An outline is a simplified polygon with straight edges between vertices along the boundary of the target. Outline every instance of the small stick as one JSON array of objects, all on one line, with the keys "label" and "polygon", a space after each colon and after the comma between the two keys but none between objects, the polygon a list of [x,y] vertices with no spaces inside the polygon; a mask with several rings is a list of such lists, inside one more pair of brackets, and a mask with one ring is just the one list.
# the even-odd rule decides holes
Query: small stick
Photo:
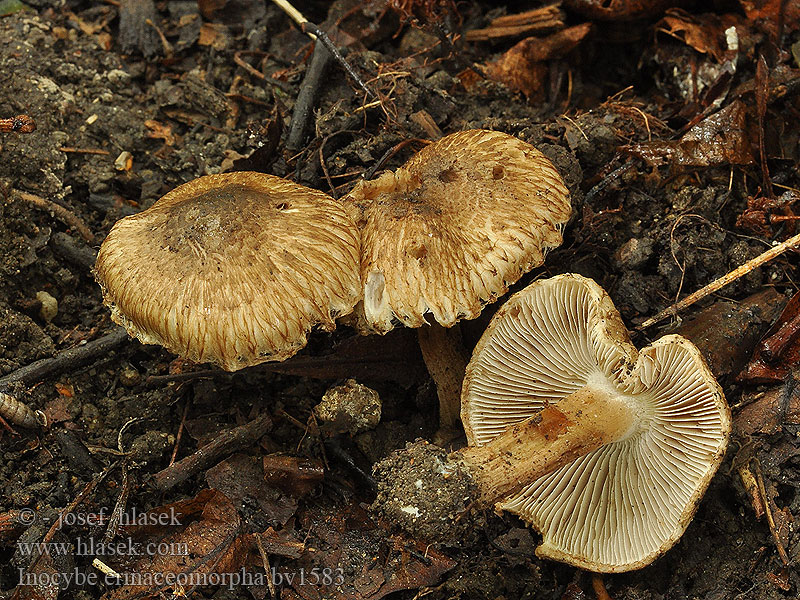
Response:
[{"label": "small stick", "polygon": [[124,328],[119,327],[109,334],[80,346],[66,350],[51,358],[42,359],[20,368],[6,376],[0,378],[0,388],[16,383],[21,383],[25,385],[36,383],[53,374],[63,372],[72,372],[79,367],[96,358],[106,354],[127,340],[128,336]]},{"label": "small stick", "polygon": [[310,30],[316,34],[317,38],[325,47],[356,83],[366,94],[369,98],[375,98],[376,96],[372,90],[367,87],[365,83],[341,54],[326,32],[310,22],[307,22],[302,25],[304,31]]},{"label": "small stick", "polygon": [[55,254],[72,264],[81,268],[87,274],[91,274],[93,268],[96,260],[96,252],[89,246],[82,242],[78,242],[76,237],[64,232],[57,232],[52,235],[49,244]]},{"label": "small stick", "polygon": [[0,119],[0,132],[5,133],[13,132],[16,133],[30,133],[36,130],[36,125],[34,120],[28,115],[19,115],[14,117],[5,119]]},{"label": "small stick", "polygon": [[170,465],[153,476],[155,487],[162,491],[166,491],[186,480],[195,474],[209,468],[231,454],[251,446],[273,427],[271,419],[267,413],[243,425],[224,432],[211,442],[200,448],[194,453]]},{"label": "small stick", "polygon": [[121,519],[126,507],[130,491],[130,483],[127,465],[123,461],[122,468],[122,482],[121,489],[114,506],[102,541],[106,544],[112,541],[117,534],[120,525]]},{"label": "small stick", "polygon": [[[274,3],[280,8],[293,20],[301,27],[308,21],[301,12],[294,7],[291,3],[286,0],[273,0]],[[305,32],[312,40],[316,40],[316,38],[311,32]]]},{"label": "small stick", "polygon": [[425,140],[420,138],[409,138],[400,142],[389,149],[380,157],[373,166],[364,173],[363,178],[368,181],[374,177],[376,172],[382,167],[384,163],[393,157],[399,150],[412,143],[421,143],[423,147],[433,143],[429,140]]},{"label": "small stick", "polygon": [[99,559],[94,558],[91,565],[104,574],[105,576],[120,579],[122,576],[111,567],[107,565]]},{"label": "small stick", "polygon": [[259,553],[262,559],[263,567],[265,571],[269,590],[270,598],[278,598],[274,584],[272,574],[272,572],[268,556],[259,533],[255,533],[254,536]]},{"label": "small stick", "polygon": [[321,43],[365,93],[370,97],[375,97],[375,95],[367,86],[341,54],[331,40],[327,33],[306,19],[302,13],[286,0],[274,0],[272,1],[300,26],[301,30],[313,40]]},{"label": "small stick", "polygon": [[87,243],[95,244],[95,236],[80,218],[65,207],[36,195],[18,190],[16,190],[16,195],[21,199],[36,207],[53,214],[57,218],[67,225],[74,228]]},{"label": "small stick", "polygon": [[256,51],[239,51],[234,54],[233,59],[235,63],[252,75],[286,92],[290,92],[290,86],[284,82],[271,77],[267,77],[244,60],[242,57],[245,56],[264,54]]},{"label": "small stick", "polygon": [[769,528],[777,549],[780,559],[786,567],[792,562],[783,545],[776,527],[770,504],[770,500],[767,495],[759,463],[756,461],[756,468],[755,472],[757,480],[758,488],[766,515]]},{"label": "small stick", "polygon": [[184,431],[190,403],[187,398],[184,407],[181,419],[177,433],[175,442],[168,466],[170,466],[175,463],[183,432]]},{"label": "small stick", "polygon": [[324,45],[323,46],[318,39],[314,46],[314,51],[300,88],[295,104],[287,136],[286,146],[291,152],[300,149],[313,112],[315,101],[324,78],[324,74],[331,59],[331,55]]},{"label": "small stick", "polygon": [[671,316],[676,316],[678,312],[690,306],[705,297],[715,292],[787,251],[796,248],[800,243],[800,233],[774,246],[760,255],[754,258],[700,289],[648,319],[634,329],[641,331]]},{"label": "small stick", "polygon": [[63,146],[58,149],[62,152],[67,153],[85,154],[100,155],[108,155],[111,153],[107,150],[96,148],[80,148],[67,146]]}]

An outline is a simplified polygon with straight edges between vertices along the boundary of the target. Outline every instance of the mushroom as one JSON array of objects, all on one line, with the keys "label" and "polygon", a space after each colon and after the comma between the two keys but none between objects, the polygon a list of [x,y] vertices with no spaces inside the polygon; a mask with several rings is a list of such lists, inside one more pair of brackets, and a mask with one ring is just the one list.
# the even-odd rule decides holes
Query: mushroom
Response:
[{"label": "mushroom", "polygon": [[361,181],[348,197],[362,209],[362,241],[363,327],[368,332],[386,333],[398,322],[417,329],[423,355],[437,386],[440,402],[440,425],[444,431],[454,429],[458,418],[461,383],[467,360],[456,349],[460,341],[447,331],[461,319],[476,319],[485,304],[493,302],[524,274],[543,263],[547,250],[562,244],[561,230],[571,215],[569,194],[558,171],[540,151],[510,135],[494,131],[472,130],[451,134],[425,147],[395,172],[386,172],[373,181]]},{"label": "mushroom", "polygon": [[[445,457],[439,455],[437,467],[422,473],[396,456],[378,470],[382,477],[377,508],[410,530],[447,530],[468,505],[509,511],[519,515],[542,533],[543,541],[536,554],[598,572],[620,572],[644,567],[667,550],[681,537],[724,454],[730,429],[730,414],[721,389],[696,348],[681,336],[667,335],[639,352],[630,342],[622,320],[607,294],[593,281],[570,273],[534,283],[514,296],[498,311],[476,348],[467,369],[462,398],[462,418],[470,446]],[[448,500],[441,483],[456,490]],[[431,489],[438,496],[426,504]]]},{"label": "mushroom", "polygon": [[331,331],[336,317],[351,312],[361,295],[358,271],[360,245],[356,225],[342,206],[324,193],[273,176],[249,172],[238,172],[201,177],[172,190],[147,210],[117,222],[102,245],[94,269],[113,319],[144,343],[156,343],[197,362],[210,361],[230,371],[267,361],[287,359],[306,344],[307,333],[316,325]]}]

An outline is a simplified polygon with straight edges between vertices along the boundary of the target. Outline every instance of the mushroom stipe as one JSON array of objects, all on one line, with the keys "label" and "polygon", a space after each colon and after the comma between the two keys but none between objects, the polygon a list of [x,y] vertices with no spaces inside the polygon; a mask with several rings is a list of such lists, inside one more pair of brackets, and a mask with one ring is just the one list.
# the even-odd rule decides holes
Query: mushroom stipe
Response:
[{"label": "mushroom stipe", "polygon": [[402,451],[377,467],[379,495],[374,506],[377,512],[408,530],[424,536],[444,538],[458,532],[458,524],[470,506],[515,512],[543,534],[537,555],[599,572],[620,572],[644,567],[667,550],[681,537],[724,454],[730,429],[730,414],[721,389],[695,347],[681,336],[665,336],[638,353],[608,295],[595,282],[577,275],[563,275],[535,283],[512,297],[493,319],[469,363],[462,393],[462,417],[470,446],[448,455],[419,443],[405,451],[418,455],[412,463]]}]

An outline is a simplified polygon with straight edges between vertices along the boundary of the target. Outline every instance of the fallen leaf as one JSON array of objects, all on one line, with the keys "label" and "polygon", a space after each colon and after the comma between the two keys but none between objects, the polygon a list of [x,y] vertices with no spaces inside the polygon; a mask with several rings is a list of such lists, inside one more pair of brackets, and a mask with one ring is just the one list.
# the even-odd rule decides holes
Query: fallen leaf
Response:
[{"label": "fallen leaf", "polygon": [[751,360],[737,377],[737,381],[743,382],[756,383],[782,382],[790,373],[793,366],[800,362],[800,292],[798,292],[789,301],[777,320],[767,332],[756,349]]},{"label": "fallen leaf", "polygon": [[522,92],[528,99],[536,98],[543,93],[544,82],[549,70],[545,62],[552,59],[562,57],[572,50],[584,39],[591,29],[591,24],[584,23],[553,34],[545,38],[529,37],[519,42],[495,61],[486,65],[486,74],[492,79],[506,85],[509,89]]},{"label": "fallen leaf", "polygon": [[321,482],[324,476],[324,468],[319,460],[271,454],[263,457],[262,462],[264,479],[268,485],[279,489],[295,498],[299,498],[307,494]]},{"label": "fallen leaf", "polygon": [[235,506],[225,495],[216,490],[204,490],[194,498],[164,506],[140,515],[142,523],[120,528],[124,538],[120,543],[136,549],[136,553],[131,552],[121,556],[106,557],[106,563],[119,574],[122,586],[103,595],[104,600],[127,600],[149,598],[160,598],[163,592],[177,594],[220,581],[222,576],[238,573],[246,563],[250,547],[248,538],[241,534],[241,522]]},{"label": "fallen leaf", "polygon": [[792,0],[788,1],[780,0],[738,0],[745,13],[747,20],[752,22],[757,28],[775,37],[777,33],[779,16],[781,4],[784,4],[783,24],[784,34],[800,28],[800,3]]},{"label": "fallen leaf", "polygon": [[210,46],[217,50],[223,50],[228,46],[229,38],[228,28],[225,25],[217,23],[203,23],[200,29],[199,35],[197,43],[202,46]]},{"label": "fallen leaf", "polygon": [[752,164],[754,159],[747,131],[746,111],[743,102],[736,100],[723,109],[701,121],[693,127],[677,141],[654,141],[624,146],[623,150],[641,158],[651,165],[660,165],[667,164],[700,167],[740,164]]},{"label": "fallen leaf", "polygon": [[221,491],[234,502],[240,503],[246,499],[259,509],[259,519],[275,525],[283,525],[295,514],[300,496],[288,494],[275,486],[265,484],[264,469],[260,458],[240,454],[236,454],[206,471],[206,480],[210,486]]},{"label": "fallen leaf", "polygon": [[[364,509],[356,504],[340,509],[308,511],[302,515],[302,528],[307,531],[318,551],[306,554],[299,560],[287,566],[287,574],[302,572],[306,574],[305,583],[296,577],[281,592],[282,600],[353,600],[377,600],[398,591],[435,585],[447,571],[455,567],[456,561],[423,543],[399,536],[386,537],[386,533],[374,524]],[[308,577],[314,573],[320,574],[316,585],[309,585]]]},{"label": "fallen leaf", "polygon": [[164,124],[158,121],[152,119],[144,120],[144,125],[150,130],[146,135],[146,137],[156,139],[162,139],[166,146],[174,146],[176,139],[172,131],[172,124]]},{"label": "fallen leaf", "polygon": [[762,392],[748,394],[743,398],[744,402],[750,401],[738,413],[734,419],[734,427],[736,432],[741,435],[765,434],[770,435],[777,433],[784,424],[800,425],[800,389],[796,380],[792,379],[785,383]]},{"label": "fallen leaf", "polygon": [[616,21],[622,21],[653,16],[661,13],[667,8],[687,3],[686,0],[565,0],[564,4],[572,10],[586,17],[599,20]]},{"label": "fallen leaf", "polygon": [[693,15],[679,9],[670,9],[656,26],[656,31],[660,31],[682,41],[700,53],[711,55],[717,62],[721,63],[728,59],[731,54],[735,55],[737,50],[729,50],[727,31],[731,27],[742,27],[741,18],[736,15],[729,13],[719,15],[708,13],[697,15]]},{"label": "fallen leaf", "polygon": [[70,398],[74,397],[74,387],[70,384],[65,384],[57,382],[54,386],[58,394],[63,397]]}]

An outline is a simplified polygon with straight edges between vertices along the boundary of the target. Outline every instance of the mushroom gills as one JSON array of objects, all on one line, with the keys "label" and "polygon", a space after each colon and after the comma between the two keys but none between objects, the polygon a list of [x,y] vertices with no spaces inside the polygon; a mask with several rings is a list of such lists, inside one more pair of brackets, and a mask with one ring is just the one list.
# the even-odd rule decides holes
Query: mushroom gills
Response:
[{"label": "mushroom gills", "polygon": [[638,352],[630,342],[626,328],[607,294],[595,282],[577,275],[567,274],[536,282],[510,299],[496,314],[476,348],[466,373],[462,399],[462,417],[470,446],[456,454],[478,488],[479,504],[515,513],[539,530],[544,539],[536,554],[594,571],[620,572],[643,567],[670,548],[683,533],[724,454],[730,430],[730,413],[721,388],[692,342],[676,335],[665,336]]},{"label": "mushroom gills", "polygon": [[637,415],[641,410],[639,403],[630,395],[620,393],[601,375],[591,382],[568,395],[555,404],[549,404],[534,415],[508,429],[483,447],[469,447],[463,450],[462,456],[467,470],[482,472],[477,476],[473,475],[478,489],[478,502],[484,506],[490,506],[518,492],[535,480],[605,445],[625,439],[636,431],[641,420]]}]

